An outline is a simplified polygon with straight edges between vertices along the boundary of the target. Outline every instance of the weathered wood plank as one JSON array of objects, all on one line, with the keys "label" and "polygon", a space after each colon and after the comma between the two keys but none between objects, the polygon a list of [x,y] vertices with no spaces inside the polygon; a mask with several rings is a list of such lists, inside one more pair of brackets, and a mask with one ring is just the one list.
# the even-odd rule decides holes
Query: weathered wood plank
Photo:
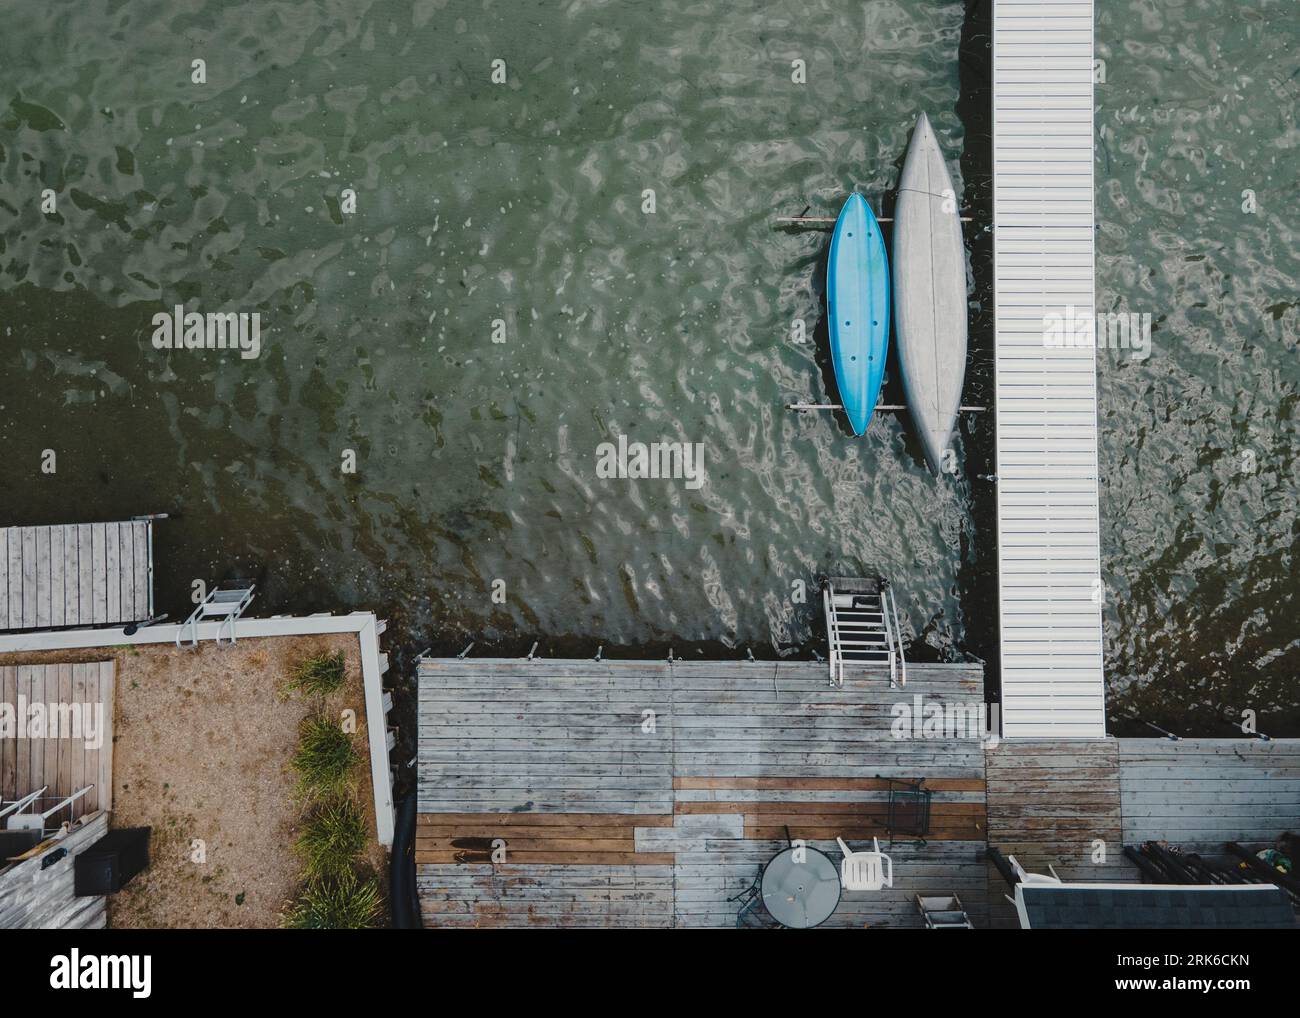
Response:
[{"label": "weathered wood plank", "polygon": [[100,699],[103,705],[103,724],[97,797],[98,809],[112,810],[113,794],[113,744],[116,670],[116,663],[112,661],[99,662],[100,680]]},{"label": "weathered wood plank", "polygon": [[122,587],[122,577],[120,565],[121,548],[119,528],[117,524],[104,524],[102,530],[104,535],[105,557],[105,621],[110,622],[120,621],[122,617],[121,591]]},{"label": "weathered wood plank", "polygon": [[[84,740],[70,740],[71,774],[70,790],[75,792],[94,779],[88,778],[86,767],[86,752]],[[88,698],[86,668],[85,664],[73,663],[72,668],[72,700],[79,704],[87,704]],[[73,819],[80,816],[85,812],[84,799],[72,804],[70,812]]]},{"label": "weathered wood plank", "polygon": [[624,826],[631,824],[638,826],[672,826],[672,817],[649,814],[614,815],[595,813],[575,813],[562,816],[544,814],[510,813],[487,814],[470,811],[436,814],[421,813],[417,815],[417,825],[421,826],[441,824],[484,823],[486,816],[491,816],[500,823],[515,826],[561,826],[579,824],[586,826]]},{"label": "weathered wood plank", "polygon": [[50,529],[42,527],[35,531],[36,577],[36,588],[35,625],[39,628],[47,628],[51,625],[52,603],[52,579]]},{"label": "weathered wood plank", "polygon": [[95,623],[95,602],[93,584],[93,578],[95,574],[95,558],[93,550],[92,527],[88,524],[77,524],[78,559],[78,599],[80,624],[84,626]]},{"label": "weathered wood plank", "polygon": [[92,587],[92,619],[95,624],[105,624],[108,620],[108,593],[106,530],[104,524],[94,524],[90,526],[91,548],[93,568],[91,579]]},{"label": "weathered wood plank", "polygon": [[64,624],[68,626],[80,625],[80,575],[78,531],[74,524],[61,527],[64,553],[64,601],[65,605]]},{"label": "weathered wood plank", "polygon": [[65,626],[66,612],[65,575],[66,564],[64,541],[64,528],[60,526],[47,528],[50,545],[50,614],[49,625],[54,628]]},{"label": "weathered wood plank", "polygon": [[[17,777],[16,772],[18,739],[0,739],[0,799],[13,800],[17,798]],[[17,697],[17,666],[0,666],[0,702],[16,705]]]},{"label": "weathered wood plank", "polygon": [[132,523],[125,522],[117,524],[119,549],[119,575],[120,605],[119,618],[124,621],[136,620],[142,616],[136,613],[135,599],[136,589],[134,578],[134,555],[133,540],[134,528]]},{"label": "weathered wood plank", "polygon": [[23,628],[34,628],[37,623],[37,592],[38,594],[36,535],[37,527],[22,527],[22,573],[23,577],[22,624]]},{"label": "weathered wood plank", "polygon": [[150,569],[150,524],[143,521],[137,521],[132,524],[133,534],[133,553],[136,620],[144,620],[150,616],[152,605],[152,575]]},{"label": "weathered wood plank", "polygon": [[[18,797],[33,791],[38,787],[32,785],[32,741],[25,738],[14,739],[16,746],[16,781],[15,785]],[[34,684],[34,666],[20,665],[17,669],[17,698],[15,705],[23,699],[30,703]],[[20,717],[19,724],[23,723]]]},{"label": "weathered wood plank", "polygon": [[[58,739],[58,749],[57,770],[54,776],[56,788],[60,790],[62,795],[71,794],[73,778],[73,756],[80,754],[80,748],[72,739]],[[73,664],[63,663],[53,667],[57,669],[57,678],[60,702],[71,703],[74,694],[73,681]]]},{"label": "weathered wood plank", "polygon": [[[48,737],[42,740],[40,747],[41,762],[39,783],[51,785],[52,790],[57,788],[59,744],[66,740],[61,730],[55,737]],[[43,691],[43,704],[60,704],[59,669],[57,665],[41,666]],[[47,715],[47,725],[51,724],[51,720]]]},{"label": "weathered wood plank", "polygon": [[9,529],[0,529],[0,628],[9,628],[10,598],[10,589],[8,535]]},{"label": "weathered wood plank", "polygon": [[23,627],[22,612],[23,568],[22,563],[22,537],[21,528],[9,528],[5,531],[6,537],[8,566],[7,570],[8,582],[7,626],[11,629],[18,629]]}]

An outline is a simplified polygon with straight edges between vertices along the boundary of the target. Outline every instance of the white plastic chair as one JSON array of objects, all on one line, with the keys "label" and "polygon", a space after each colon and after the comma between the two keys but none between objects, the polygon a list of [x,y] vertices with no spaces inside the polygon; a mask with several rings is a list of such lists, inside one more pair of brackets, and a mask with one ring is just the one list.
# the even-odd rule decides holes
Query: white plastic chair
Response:
[{"label": "white plastic chair", "polygon": [[873,838],[873,851],[853,852],[842,838],[836,838],[843,855],[841,867],[841,880],[843,888],[850,891],[877,891],[885,887],[892,887],[892,859],[880,851],[877,838]]},{"label": "white plastic chair", "polygon": [[1022,883],[1026,884],[1047,885],[1058,884],[1062,882],[1052,865],[1048,864],[1050,875],[1026,872],[1013,854],[1006,859]]}]

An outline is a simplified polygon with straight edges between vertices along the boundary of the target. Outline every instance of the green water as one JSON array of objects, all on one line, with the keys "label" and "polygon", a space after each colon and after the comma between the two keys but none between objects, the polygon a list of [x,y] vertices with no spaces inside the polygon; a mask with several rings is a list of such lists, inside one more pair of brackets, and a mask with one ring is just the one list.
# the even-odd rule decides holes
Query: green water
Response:
[{"label": "green water", "polygon": [[[807,652],[818,643],[816,605],[791,602],[793,581],[866,568],[894,578],[916,658],[994,656],[990,422],[964,421],[959,476],[933,481],[903,419],[879,416],[862,440],[834,417],[788,414],[784,402],[833,400],[820,323],[825,232],[774,229],[774,215],[836,209],[855,187],[886,210],[916,114],[929,113],[972,216],[973,356],[967,403],[990,399],[987,269],[988,127],[979,90],[988,54],[984,5],[918,2],[652,3],[125,3],[23,5],[0,41],[0,517],[16,524],[175,513],[158,527],[160,606],[184,615],[193,581],[264,567],[260,611],[375,608],[392,620],[402,646],[574,652]],[[1296,724],[1295,385],[1296,24],[1283,3],[1099,4],[1098,37],[1108,80],[1098,87],[1099,304],[1156,315],[1150,360],[1100,359],[1106,628],[1116,713],[1210,728],[1245,696],[1270,723]],[[151,317],[180,302],[189,310],[260,312],[261,356],[153,349]],[[618,437],[702,444],[708,481],[600,479],[596,449]],[[1242,189],[1258,191],[1258,214],[1240,212]],[[41,473],[42,450],[57,451],[57,473]],[[792,341],[793,320],[808,322],[810,342]],[[57,213],[40,211],[44,188],[57,193]],[[343,189],[356,191],[357,213],[343,212]],[[191,81],[193,60],[206,61],[206,83]],[[1255,449],[1253,474],[1233,468]]]},{"label": "green water", "polygon": [[[1300,87],[1300,15],[1293,4],[1279,2],[1098,3],[1098,53],[1107,60],[1106,84],[1097,86],[1098,306],[1152,312],[1152,356],[1141,364],[1114,353],[1099,356],[1103,553],[1111,605],[1104,615],[1108,671],[1112,716],[1128,714],[1207,734],[1232,734],[1224,720],[1254,709],[1262,731],[1300,734],[1300,584],[1297,580],[1297,351],[1300,268],[1296,212],[1300,171],[1297,107]],[[1243,212],[1245,190],[1255,191],[1257,212]]]}]

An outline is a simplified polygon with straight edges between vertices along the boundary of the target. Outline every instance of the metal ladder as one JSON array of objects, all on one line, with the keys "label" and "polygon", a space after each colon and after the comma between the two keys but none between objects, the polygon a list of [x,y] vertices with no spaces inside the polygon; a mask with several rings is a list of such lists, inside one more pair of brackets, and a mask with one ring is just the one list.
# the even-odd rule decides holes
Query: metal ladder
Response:
[{"label": "metal ladder", "polygon": [[256,584],[236,581],[231,586],[222,585],[211,591],[207,595],[177,632],[176,644],[179,648],[188,628],[189,633],[189,647],[196,647],[198,643],[198,629],[201,621],[220,619],[214,642],[220,644],[228,626],[229,642],[233,644],[237,642],[235,623],[252,601]]},{"label": "metal ladder", "polygon": [[891,689],[906,685],[906,668],[898,635],[897,610],[889,584],[882,578],[829,577],[823,584],[823,603],[828,635],[830,684],[838,688],[843,686],[845,662],[888,663]]},{"label": "metal ladder", "polygon": [[931,929],[953,929],[958,928],[973,929],[974,927],[957,895],[928,896],[916,894],[916,902],[926,928]]}]

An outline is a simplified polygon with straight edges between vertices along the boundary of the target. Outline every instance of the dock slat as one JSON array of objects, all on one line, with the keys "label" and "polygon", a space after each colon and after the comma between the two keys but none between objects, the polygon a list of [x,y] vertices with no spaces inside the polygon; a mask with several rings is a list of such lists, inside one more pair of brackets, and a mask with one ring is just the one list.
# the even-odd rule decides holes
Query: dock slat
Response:
[{"label": "dock slat", "polygon": [[119,528],[117,524],[103,524],[101,528],[104,536],[105,558],[105,572],[104,589],[105,607],[104,622],[121,619],[121,569],[120,564],[121,548]]}]

